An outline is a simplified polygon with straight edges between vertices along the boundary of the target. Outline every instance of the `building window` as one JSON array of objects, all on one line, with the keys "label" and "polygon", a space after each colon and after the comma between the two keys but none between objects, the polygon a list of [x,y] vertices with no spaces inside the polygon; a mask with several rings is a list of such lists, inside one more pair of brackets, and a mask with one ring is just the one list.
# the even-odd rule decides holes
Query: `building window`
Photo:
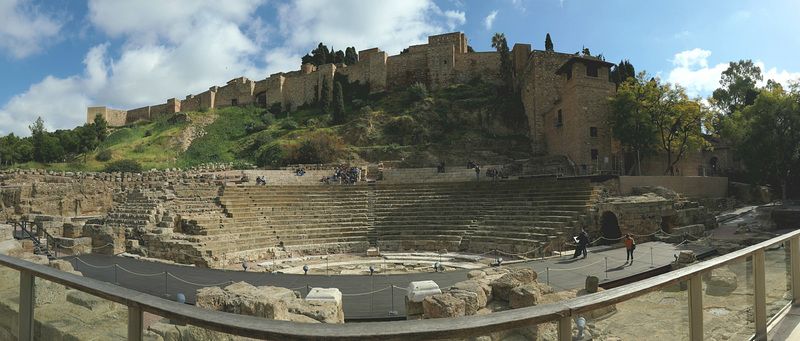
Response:
[{"label": "building window", "polygon": [[560,108],[557,113],[557,117],[555,118],[554,119],[554,125],[557,127],[559,127],[563,125],[562,116],[562,111]]},{"label": "building window", "polygon": [[237,106],[238,104],[238,100],[236,99],[232,99],[231,105],[233,106]]},{"label": "building window", "polygon": [[599,153],[598,149],[591,149],[591,158],[592,160],[596,160],[598,159]]},{"label": "building window", "polygon": [[594,138],[598,137],[598,132],[597,127],[590,127],[590,137]]},{"label": "building window", "polygon": [[586,72],[587,76],[592,77],[598,77],[598,68],[597,66],[587,65],[586,70]]}]

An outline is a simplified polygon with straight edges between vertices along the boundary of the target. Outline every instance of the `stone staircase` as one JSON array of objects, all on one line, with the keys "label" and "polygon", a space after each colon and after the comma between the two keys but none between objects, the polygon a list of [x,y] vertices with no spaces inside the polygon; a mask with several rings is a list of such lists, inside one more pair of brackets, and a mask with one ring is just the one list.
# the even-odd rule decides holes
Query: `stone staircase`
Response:
[{"label": "stone staircase", "polygon": [[[305,254],[364,252],[370,245],[393,251],[410,250],[485,252],[497,250],[507,253],[529,253],[575,233],[581,216],[587,212],[596,196],[593,185],[587,179],[563,181],[549,178],[503,181],[480,181],[429,183],[362,183],[350,186],[316,184],[308,186],[264,186],[229,184],[218,189],[218,199],[212,189],[173,189],[175,200],[167,205],[171,214],[181,216],[183,234],[161,239],[163,252],[183,261],[203,266],[217,266],[235,261],[252,261],[290,254],[295,251]],[[146,195],[142,195],[138,208],[144,209]]]},{"label": "stone staircase", "polygon": [[113,207],[111,211],[107,214],[105,221],[105,226],[116,227],[121,227],[125,228],[125,235],[127,239],[140,239],[143,234],[148,232],[153,229],[160,220],[162,215],[160,196],[164,196],[163,192],[158,192],[147,189],[132,189],[126,196],[125,200]]}]

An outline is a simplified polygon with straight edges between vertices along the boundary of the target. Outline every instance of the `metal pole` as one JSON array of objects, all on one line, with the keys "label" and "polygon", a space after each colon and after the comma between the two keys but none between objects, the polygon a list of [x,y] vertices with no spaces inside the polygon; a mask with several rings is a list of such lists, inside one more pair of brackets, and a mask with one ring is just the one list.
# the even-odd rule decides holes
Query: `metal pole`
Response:
[{"label": "metal pole", "polygon": [[605,276],[604,280],[608,280],[609,279],[608,276],[608,257],[605,257]]},{"label": "metal pole", "polygon": [[328,273],[329,269],[329,257],[330,256],[326,255],[326,276],[329,277],[330,277],[329,272]]},{"label": "metal pole", "polygon": [[117,270],[118,266],[115,262],[114,267],[114,285],[118,285],[118,283]]},{"label": "metal pole", "polygon": [[548,287],[550,285],[549,278],[549,267],[547,267],[546,270],[546,279]]},{"label": "metal pole", "polygon": [[168,292],[168,273],[169,272],[165,271],[165,292],[163,296],[165,298],[170,296]]},{"label": "metal pole", "polygon": [[650,268],[654,268],[653,253],[653,248],[651,245],[650,250],[651,260],[651,264]]}]

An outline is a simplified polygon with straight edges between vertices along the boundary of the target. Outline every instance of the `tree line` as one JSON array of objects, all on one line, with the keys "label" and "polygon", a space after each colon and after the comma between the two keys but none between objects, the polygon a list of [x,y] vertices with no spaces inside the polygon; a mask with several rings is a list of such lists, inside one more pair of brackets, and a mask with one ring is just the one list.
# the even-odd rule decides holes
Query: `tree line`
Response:
[{"label": "tree line", "polygon": [[662,153],[666,159],[664,174],[672,174],[677,163],[689,153],[712,148],[709,139],[714,138],[722,139],[731,149],[735,160],[739,160],[744,169],[743,173],[734,173],[729,169],[725,175],[743,179],[753,183],[774,185],[785,200],[788,192],[800,190],[800,121],[800,80],[794,81],[786,88],[773,80],[768,80],[763,87],[758,85],[763,79],[760,68],[750,60],[729,63],[729,67],[721,74],[720,87],[714,91],[712,97],[705,99],[688,97],[683,88],[676,84],[664,83],[658,77],[649,77],[645,71],[632,76],[633,66],[627,61],[621,62],[612,72],[611,78],[618,86],[616,96],[609,99],[609,120],[613,136],[627,152],[634,154],[639,165],[643,159]]},{"label": "tree line", "polygon": [[61,162],[75,158],[79,154],[85,155],[96,148],[108,135],[108,124],[104,118],[98,114],[92,123],[87,123],[70,130],[57,130],[53,132],[49,132],[45,129],[43,120],[40,116],[29,128],[31,133],[29,137],[19,138],[13,132],[0,138],[0,163],[8,165],[33,161],[42,163]]}]

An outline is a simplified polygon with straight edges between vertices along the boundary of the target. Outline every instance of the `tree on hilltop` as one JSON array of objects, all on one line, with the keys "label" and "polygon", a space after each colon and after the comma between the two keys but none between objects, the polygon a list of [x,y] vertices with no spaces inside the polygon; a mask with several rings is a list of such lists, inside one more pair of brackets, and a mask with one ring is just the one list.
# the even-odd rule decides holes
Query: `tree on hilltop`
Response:
[{"label": "tree on hilltop", "polygon": [[334,125],[337,125],[345,123],[345,112],[343,94],[342,84],[338,81],[334,83],[333,100],[333,121]]},{"label": "tree on hilltop", "polygon": [[322,113],[326,115],[330,113],[330,101],[331,91],[329,83],[327,77],[323,76],[320,94],[320,102],[322,110]]},{"label": "tree on hilltop", "polygon": [[554,47],[549,33],[547,33],[545,43],[545,50],[548,51],[554,51]]},{"label": "tree on hilltop", "polygon": [[344,63],[347,65],[353,65],[358,64],[359,60],[358,59],[358,55],[355,49],[355,47],[347,47],[345,50]]},{"label": "tree on hilltop", "polygon": [[493,37],[491,46],[497,50],[500,54],[500,74],[506,89],[508,90],[512,89],[513,75],[512,63],[508,46],[504,33],[495,33]]},{"label": "tree on hilltop", "polygon": [[609,80],[615,84],[618,89],[622,83],[626,81],[630,78],[636,78],[635,67],[627,60],[621,60],[619,64],[614,67],[609,74]]}]

